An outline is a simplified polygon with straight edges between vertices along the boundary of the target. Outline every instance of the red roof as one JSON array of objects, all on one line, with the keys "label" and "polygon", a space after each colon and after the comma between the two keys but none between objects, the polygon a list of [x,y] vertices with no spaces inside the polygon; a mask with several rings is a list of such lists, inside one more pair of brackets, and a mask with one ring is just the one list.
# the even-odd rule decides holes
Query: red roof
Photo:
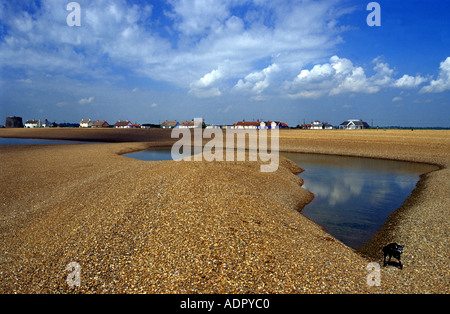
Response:
[{"label": "red roof", "polygon": [[237,122],[236,126],[260,126],[260,122],[252,122],[241,121]]}]

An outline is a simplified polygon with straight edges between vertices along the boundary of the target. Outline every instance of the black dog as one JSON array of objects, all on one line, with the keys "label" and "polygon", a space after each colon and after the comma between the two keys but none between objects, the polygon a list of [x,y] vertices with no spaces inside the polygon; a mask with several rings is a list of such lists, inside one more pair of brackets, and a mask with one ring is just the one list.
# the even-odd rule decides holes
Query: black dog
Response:
[{"label": "black dog", "polygon": [[[398,266],[401,270],[403,267],[400,258],[402,257],[400,257],[403,252],[403,246],[396,243],[391,243],[384,247],[382,250],[384,254],[384,266],[391,264],[395,266]],[[391,257],[397,258],[398,262],[399,263],[391,263]],[[386,261],[386,257],[389,256],[389,259],[387,263]]]}]

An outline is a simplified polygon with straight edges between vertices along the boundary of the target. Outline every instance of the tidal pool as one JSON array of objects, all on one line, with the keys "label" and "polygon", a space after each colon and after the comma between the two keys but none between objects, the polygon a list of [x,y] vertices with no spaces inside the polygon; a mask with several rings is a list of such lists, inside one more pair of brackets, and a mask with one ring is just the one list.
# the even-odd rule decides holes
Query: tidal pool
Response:
[{"label": "tidal pool", "polygon": [[299,175],[304,181],[303,187],[314,194],[314,200],[302,210],[302,214],[323,227],[325,231],[341,241],[350,247],[357,248],[370,240],[375,233],[379,230],[390,214],[401,206],[415,188],[421,174],[439,169],[435,166],[416,163],[375,159],[326,155],[291,153],[279,153],[283,156],[295,162],[305,170]]},{"label": "tidal pool", "polygon": [[[138,152],[126,154],[124,155],[123,156],[135,159],[147,161],[173,160],[171,153],[171,148],[152,148],[154,149],[150,149]],[[191,155],[191,152],[184,154],[184,152],[182,153],[183,157],[186,156],[186,157]]]},{"label": "tidal pool", "polygon": [[92,143],[94,142],[81,141],[63,140],[41,139],[16,138],[0,138],[0,145],[26,145],[47,144],[56,144],[77,143]]},{"label": "tidal pool", "polygon": [[[425,164],[406,162],[364,158],[298,153],[279,153],[283,156],[295,162],[306,171],[298,175],[305,181],[303,187],[314,194],[314,200],[300,212],[305,216],[323,227],[325,231],[349,246],[356,249],[371,239],[375,233],[379,230],[390,214],[401,206],[414,189],[422,174],[438,169],[437,167]],[[154,149],[123,155],[132,158],[149,161],[166,160],[172,160],[170,147],[165,149]]]}]

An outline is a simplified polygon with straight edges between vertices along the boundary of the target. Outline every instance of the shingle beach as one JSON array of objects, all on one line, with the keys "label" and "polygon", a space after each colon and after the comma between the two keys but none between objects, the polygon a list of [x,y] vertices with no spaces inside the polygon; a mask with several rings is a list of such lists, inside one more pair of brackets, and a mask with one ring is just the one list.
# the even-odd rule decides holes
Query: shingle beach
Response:
[{"label": "shingle beach", "polygon": [[[126,158],[122,154],[158,146],[170,146],[175,140],[170,138],[170,130],[109,130],[54,129],[48,130],[0,129],[0,137],[55,138],[111,142],[107,143],[0,146],[0,293],[450,293],[450,226],[449,170],[450,132],[433,130],[302,131],[298,130],[280,130],[280,151],[346,155],[411,161],[435,164],[439,170],[423,175],[417,187],[401,208],[392,214],[369,244],[357,251],[344,245],[301,214],[301,210],[314,196],[302,187],[301,168],[289,160],[281,158],[279,170],[272,173],[261,173],[259,162],[207,162],[143,161]],[[372,262],[383,263],[381,248],[392,241],[406,245],[402,258],[404,268],[387,267],[381,269],[381,286],[373,287],[367,284],[367,265]],[[81,271],[81,287],[71,287],[65,282],[70,272],[65,268],[72,262],[79,263]]]}]

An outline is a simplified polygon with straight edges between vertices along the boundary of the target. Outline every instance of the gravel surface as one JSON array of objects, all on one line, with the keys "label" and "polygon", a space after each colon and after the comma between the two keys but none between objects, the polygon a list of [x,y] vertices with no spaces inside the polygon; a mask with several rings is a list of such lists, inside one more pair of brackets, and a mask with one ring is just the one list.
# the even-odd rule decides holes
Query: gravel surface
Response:
[{"label": "gravel surface", "polygon": [[[363,293],[449,293],[449,222],[448,172],[450,135],[449,131],[336,131],[330,132],[280,131],[281,150],[311,152],[419,161],[439,165],[440,170],[424,175],[417,188],[401,209],[395,212],[369,244],[358,252],[346,246],[323,231],[321,227],[304,217],[299,211],[313,196],[301,187],[303,181],[295,175],[302,169],[283,157],[277,173],[260,173],[260,162],[179,162],[167,161],[147,162],[126,158],[118,154],[141,150],[153,145],[167,145],[170,133],[150,130],[112,131],[45,130],[45,137],[101,140],[117,138],[135,143],[9,146],[0,147],[1,190],[0,199],[0,293]],[[402,271],[392,266],[381,269],[381,287],[367,286],[367,264],[374,261],[382,264],[381,246],[394,241],[405,245]],[[70,287],[66,281],[71,271],[65,269],[73,261],[80,266],[80,287]],[[43,131],[21,130],[17,132],[0,129],[0,136],[44,137]],[[146,139],[154,143],[137,143]]]}]

